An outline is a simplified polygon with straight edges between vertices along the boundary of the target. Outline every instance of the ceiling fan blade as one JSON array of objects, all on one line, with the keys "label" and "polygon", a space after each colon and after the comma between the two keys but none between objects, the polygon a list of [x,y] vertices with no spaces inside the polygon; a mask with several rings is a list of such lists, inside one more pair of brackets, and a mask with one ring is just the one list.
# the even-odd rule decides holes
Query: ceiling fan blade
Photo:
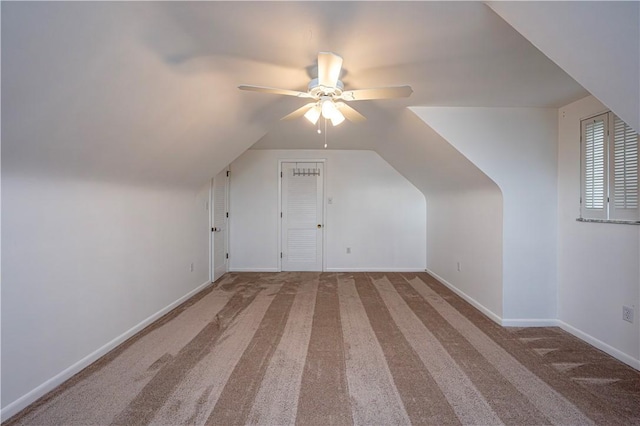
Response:
[{"label": "ceiling fan blade", "polygon": [[331,52],[320,52],[318,55],[318,81],[319,85],[327,87],[336,87],[342,68],[343,58]]},{"label": "ceiling fan blade", "polygon": [[247,85],[241,85],[237,87],[241,90],[250,91],[273,94],[281,95],[292,96],[303,98],[309,98],[311,97],[308,93],[304,92],[275,88],[259,86]]},{"label": "ceiling fan blade", "polygon": [[381,99],[399,98],[404,97],[409,97],[413,91],[411,87],[407,85],[403,86],[395,86],[379,88],[355,90],[347,91],[343,92],[340,98],[349,101]]},{"label": "ceiling fan blade", "polygon": [[353,122],[362,122],[368,120],[363,115],[350,106],[343,102],[336,102],[336,106],[341,113],[349,120]]},{"label": "ceiling fan blade", "polygon": [[291,113],[280,119],[283,120],[288,120],[298,118],[304,115],[309,109],[313,108],[313,107],[317,104],[312,102],[305,105],[297,109]]}]

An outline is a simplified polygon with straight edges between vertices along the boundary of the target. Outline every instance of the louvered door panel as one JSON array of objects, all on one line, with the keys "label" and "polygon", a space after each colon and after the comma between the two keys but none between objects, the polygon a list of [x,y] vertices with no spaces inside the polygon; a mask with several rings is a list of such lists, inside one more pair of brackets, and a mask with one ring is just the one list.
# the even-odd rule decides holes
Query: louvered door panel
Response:
[{"label": "louvered door panel", "polygon": [[315,229],[289,229],[288,234],[286,251],[288,264],[314,263],[315,264],[318,253],[317,252],[317,233]]},{"label": "louvered door panel", "polygon": [[301,226],[314,225],[318,223],[317,210],[317,176],[293,176],[293,169],[288,171],[287,205],[288,221],[294,225]]},{"label": "louvered door panel", "polygon": [[322,193],[323,163],[282,163],[282,198],[281,202],[282,214],[282,271],[322,271],[322,238],[323,228],[317,226],[323,224]]}]

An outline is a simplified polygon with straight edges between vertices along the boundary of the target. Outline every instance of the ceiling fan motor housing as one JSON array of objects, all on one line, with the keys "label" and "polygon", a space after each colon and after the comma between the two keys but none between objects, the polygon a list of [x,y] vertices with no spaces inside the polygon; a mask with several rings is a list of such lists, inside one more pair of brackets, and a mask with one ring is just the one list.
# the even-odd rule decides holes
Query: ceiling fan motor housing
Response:
[{"label": "ceiling fan motor housing", "polygon": [[337,79],[335,87],[329,87],[320,85],[318,79],[316,78],[309,83],[308,88],[308,93],[313,97],[317,99],[325,96],[334,97],[339,97],[342,93],[344,89],[344,85],[342,81],[338,80]]}]

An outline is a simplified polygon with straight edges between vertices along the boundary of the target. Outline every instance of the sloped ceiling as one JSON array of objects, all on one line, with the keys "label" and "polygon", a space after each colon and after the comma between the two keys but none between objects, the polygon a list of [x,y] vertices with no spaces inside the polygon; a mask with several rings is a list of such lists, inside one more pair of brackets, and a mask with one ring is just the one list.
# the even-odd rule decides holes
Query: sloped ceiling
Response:
[{"label": "sloped ceiling", "polygon": [[519,2],[499,1],[488,3],[491,8],[580,83],[628,124],[640,132],[640,2],[636,1],[530,2]]},{"label": "sloped ceiling", "polygon": [[464,106],[559,106],[585,96],[588,92],[481,2],[278,2],[136,2],[2,3],[2,162],[3,172],[70,175],[94,179],[120,179],[200,185],[256,142],[255,148],[319,148],[325,140],[302,120],[280,123],[279,118],[301,105],[303,100],[238,91],[238,84],[253,84],[305,90],[318,51],[334,51],[344,57],[345,85],[352,89],[409,83],[415,91],[409,99],[353,103],[369,120],[363,124],[346,123],[327,133],[329,148],[374,149],[405,107],[419,105]]}]

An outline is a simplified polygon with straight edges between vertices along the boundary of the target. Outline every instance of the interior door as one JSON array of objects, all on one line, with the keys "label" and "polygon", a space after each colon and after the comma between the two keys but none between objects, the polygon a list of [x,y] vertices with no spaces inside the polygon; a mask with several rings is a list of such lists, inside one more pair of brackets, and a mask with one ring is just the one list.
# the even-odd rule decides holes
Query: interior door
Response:
[{"label": "interior door", "polygon": [[212,224],[213,264],[213,281],[215,281],[228,271],[228,192],[229,172],[226,169],[214,177],[213,188],[213,206],[212,210],[213,216]]},{"label": "interior door", "polygon": [[286,271],[322,271],[323,259],[323,192],[324,164],[320,162],[307,163],[297,162],[282,163],[281,210],[282,231],[281,240],[281,270]]}]

